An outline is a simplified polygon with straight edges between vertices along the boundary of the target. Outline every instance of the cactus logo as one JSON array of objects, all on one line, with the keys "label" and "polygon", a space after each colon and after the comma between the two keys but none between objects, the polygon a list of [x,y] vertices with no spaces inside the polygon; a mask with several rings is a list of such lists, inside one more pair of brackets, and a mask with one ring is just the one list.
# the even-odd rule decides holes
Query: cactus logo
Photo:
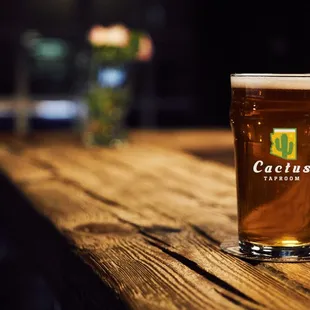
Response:
[{"label": "cactus logo", "polygon": [[297,158],[297,129],[295,128],[275,128],[271,134],[271,143],[270,154],[287,160],[296,160]]}]

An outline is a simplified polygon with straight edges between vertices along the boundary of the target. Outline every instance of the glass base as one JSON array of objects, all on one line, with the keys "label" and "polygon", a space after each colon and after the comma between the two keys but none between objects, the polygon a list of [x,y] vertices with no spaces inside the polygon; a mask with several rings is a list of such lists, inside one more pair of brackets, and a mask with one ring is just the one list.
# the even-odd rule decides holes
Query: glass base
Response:
[{"label": "glass base", "polygon": [[221,244],[221,249],[225,252],[244,259],[251,260],[261,261],[276,262],[303,262],[310,261],[310,245],[299,246],[289,247],[276,247],[266,246],[239,241],[237,237],[235,237],[225,241]]}]

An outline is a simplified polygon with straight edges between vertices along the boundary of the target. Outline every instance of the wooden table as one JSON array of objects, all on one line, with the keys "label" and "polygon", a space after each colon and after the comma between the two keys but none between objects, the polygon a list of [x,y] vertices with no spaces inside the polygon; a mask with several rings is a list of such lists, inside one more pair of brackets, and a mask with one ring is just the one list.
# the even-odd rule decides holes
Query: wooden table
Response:
[{"label": "wooden table", "polygon": [[219,243],[236,232],[236,212],[235,179],[233,167],[216,162],[217,157],[227,164],[232,163],[232,137],[229,131],[177,132],[139,132],[132,135],[132,145],[119,149],[85,149],[62,138],[52,140],[38,136],[30,142],[19,142],[13,139],[4,139],[0,152],[0,165],[5,174],[2,178],[0,193],[7,203],[1,206],[0,217],[6,224],[8,233],[33,265],[44,274],[58,301],[62,303],[66,300],[67,306],[62,309],[214,309],[310,309],[310,269],[308,264],[280,264],[247,262],[225,254],[219,250]]}]

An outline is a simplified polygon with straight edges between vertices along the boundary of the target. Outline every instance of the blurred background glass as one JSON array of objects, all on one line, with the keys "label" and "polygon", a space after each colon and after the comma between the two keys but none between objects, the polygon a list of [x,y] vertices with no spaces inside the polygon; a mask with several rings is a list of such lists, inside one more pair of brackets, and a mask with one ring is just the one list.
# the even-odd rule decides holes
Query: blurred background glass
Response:
[{"label": "blurred background glass", "polygon": [[[88,59],[87,33],[91,27],[98,24],[106,25],[121,23],[132,29],[138,29],[148,32],[153,39],[155,52],[151,62],[134,64],[134,95],[126,122],[131,128],[155,128],[228,127],[228,111],[230,103],[229,74],[236,72],[254,72],[309,73],[309,61],[308,52],[310,47],[307,36],[308,22],[307,16],[310,4],[304,3],[295,6],[283,4],[276,1],[265,6],[263,1],[251,8],[242,1],[235,2],[156,0],[13,0],[0,3],[0,129],[12,129],[12,109],[16,97],[24,97],[29,99],[31,118],[30,126],[35,129],[60,128],[71,128],[77,111],[75,106],[78,96],[86,86]],[[101,83],[121,83],[122,73],[117,69],[100,73]]]}]

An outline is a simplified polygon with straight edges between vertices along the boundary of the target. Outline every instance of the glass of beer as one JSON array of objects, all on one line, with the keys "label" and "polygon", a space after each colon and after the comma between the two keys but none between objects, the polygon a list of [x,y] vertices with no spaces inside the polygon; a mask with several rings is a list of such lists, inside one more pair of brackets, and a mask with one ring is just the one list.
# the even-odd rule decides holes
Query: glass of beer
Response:
[{"label": "glass of beer", "polygon": [[232,74],[231,78],[232,96],[230,115],[230,121],[234,136],[237,186],[238,214],[238,239],[227,241],[222,244],[222,249],[226,252],[251,259],[274,261],[305,261],[310,260],[310,74]]}]

